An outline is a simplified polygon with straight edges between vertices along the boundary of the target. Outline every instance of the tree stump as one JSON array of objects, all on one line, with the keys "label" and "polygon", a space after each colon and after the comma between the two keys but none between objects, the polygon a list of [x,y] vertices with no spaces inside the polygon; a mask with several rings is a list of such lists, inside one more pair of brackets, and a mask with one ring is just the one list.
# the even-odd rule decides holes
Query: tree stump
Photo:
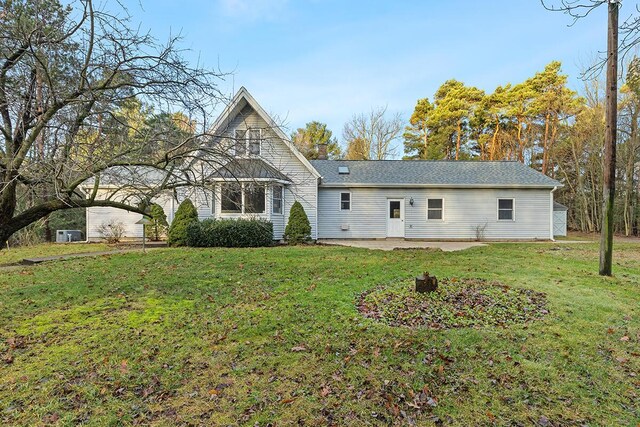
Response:
[{"label": "tree stump", "polygon": [[438,284],[437,278],[434,276],[430,276],[428,272],[424,272],[422,276],[417,276],[415,281],[416,283],[416,291],[421,293],[432,292],[437,290]]}]

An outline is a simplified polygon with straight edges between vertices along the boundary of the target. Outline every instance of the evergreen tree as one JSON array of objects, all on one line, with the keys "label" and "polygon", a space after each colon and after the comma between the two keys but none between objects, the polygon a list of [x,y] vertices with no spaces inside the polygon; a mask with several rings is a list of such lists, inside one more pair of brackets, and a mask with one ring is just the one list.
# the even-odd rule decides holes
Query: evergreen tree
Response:
[{"label": "evergreen tree", "polygon": [[291,139],[296,147],[308,160],[318,159],[318,144],[327,144],[327,155],[328,159],[337,159],[341,157],[341,149],[337,140],[333,135],[332,131],[328,129],[326,124],[317,121],[313,121],[306,124],[305,128],[299,128],[291,135]]},{"label": "evergreen tree", "polygon": [[187,231],[190,224],[198,221],[198,214],[196,209],[191,200],[187,198],[180,205],[170,226],[168,234],[168,244],[172,246],[183,246],[187,245]]},{"label": "evergreen tree", "polygon": [[150,207],[150,217],[151,223],[145,226],[145,233],[147,238],[153,241],[159,241],[162,237],[166,235],[168,227],[167,217],[166,216],[163,209],[159,204],[153,203]]},{"label": "evergreen tree", "polygon": [[302,205],[297,201],[295,201],[291,208],[288,222],[285,231],[284,237],[287,242],[294,244],[303,243],[310,240],[311,236],[311,225]]}]

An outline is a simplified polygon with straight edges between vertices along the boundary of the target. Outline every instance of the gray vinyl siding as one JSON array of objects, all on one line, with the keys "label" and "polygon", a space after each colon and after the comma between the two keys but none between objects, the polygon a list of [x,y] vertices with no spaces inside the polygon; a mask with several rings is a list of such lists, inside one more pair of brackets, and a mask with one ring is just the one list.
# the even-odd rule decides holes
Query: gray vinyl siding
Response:
[{"label": "gray vinyl siding", "polygon": [[[550,236],[552,198],[548,189],[414,189],[372,188],[327,188],[319,187],[319,194],[319,238],[386,238],[387,230],[387,198],[404,199],[405,219],[405,237],[409,239],[476,239],[476,226],[486,226],[484,238],[489,240],[510,239],[539,239],[548,240]],[[515,221],[498,221],[497,216],[497,198],[515,198]],[[443,221],[426,219],[426,208],[427,198],[444,199],[444,217]],[[351,211],[340,211],[340,192],[351,191]],[[409,200],[414,198],[414,205],[410,206]],[[348,230],[342,230],[343,225],[347,226]]]}]

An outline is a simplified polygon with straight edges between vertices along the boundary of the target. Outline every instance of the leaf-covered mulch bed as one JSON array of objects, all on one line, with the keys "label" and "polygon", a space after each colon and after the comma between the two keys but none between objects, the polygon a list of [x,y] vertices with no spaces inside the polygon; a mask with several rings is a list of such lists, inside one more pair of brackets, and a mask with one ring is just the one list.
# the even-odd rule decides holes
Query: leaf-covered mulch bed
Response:
[{"label": "leaf-covered mulch bed", "polygon": [[439,329],[524,323],[542,318],[546,313],[546,294],[527,289],[512,288],[497,282],[488,282],[482,279],[441,279],[437,291],[429,293],[416,293],[412,282],[404,281],[374,288],[363,293],[356,300],[358,310],[366,317],[382,321],[392,326],[423,327]]}]

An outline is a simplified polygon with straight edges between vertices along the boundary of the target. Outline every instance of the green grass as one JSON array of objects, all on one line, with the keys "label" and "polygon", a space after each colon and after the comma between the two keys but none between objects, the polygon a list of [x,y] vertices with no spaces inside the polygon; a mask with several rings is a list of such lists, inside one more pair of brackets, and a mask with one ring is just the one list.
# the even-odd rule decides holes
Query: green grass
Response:
[{"label": "green grass", "polygon": [[[548,420],[550,425],[637,425],[640,420],[640,247],[636,244],[616,244],[615,278],[598,277],[596,244],[537,244],[496,244],[453,253],[420,250],[387,252],[335,247],[283,247],[264,249],[167,249],[56,262],[0,273],[0,420],[3,425],[264,425],[434,425],[440,420],[446,425],[530,425]],[[364,290],[410,278],[426,270],[440,277],[482,278],[546,293],[549,313],[541,320],[524,325],[455,329],[439,331],[393,327],[360,316],[353,302]],[[571,250],[550,250],[562,246]]]},{"label": "green grass", "polygon": [[7,249],[0,250],[0,265],[18,262],[25,258],[30,258],[51,256],[58,255],[65,255],[75,253],[95,252],[111,250],[117,248],[115,246],[102,243],[93,243],[87,244],[83,243],[61,244],[49,243],[47,244],[41,244],[30,246],[14,247]]}]

